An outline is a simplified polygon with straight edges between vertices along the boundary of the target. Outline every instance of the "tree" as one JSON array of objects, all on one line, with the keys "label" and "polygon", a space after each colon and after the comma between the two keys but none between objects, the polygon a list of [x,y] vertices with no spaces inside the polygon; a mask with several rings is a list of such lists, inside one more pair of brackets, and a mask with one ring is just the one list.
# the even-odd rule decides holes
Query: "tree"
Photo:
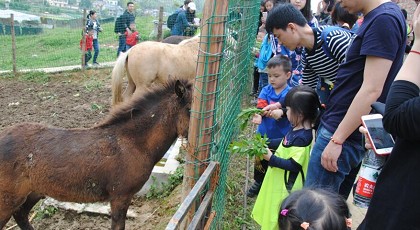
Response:
[{"label": "tree", "polygon": [[92,7],[92,2],[89,0],[81,0],[79,7],[79,8],[84,9],[91,9]]}]

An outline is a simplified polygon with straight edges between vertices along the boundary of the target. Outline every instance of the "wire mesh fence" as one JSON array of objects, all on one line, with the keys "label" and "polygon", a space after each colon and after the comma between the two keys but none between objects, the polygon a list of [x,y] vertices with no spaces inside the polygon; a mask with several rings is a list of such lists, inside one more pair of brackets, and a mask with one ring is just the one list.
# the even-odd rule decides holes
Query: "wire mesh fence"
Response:
[{"label": "wire mesh fence", "polygon": [[[188,151],[195,156],[186,159],[186,163],[195,165],[192,175],[187,172],[186,176],[194,177],[196,182],[203,170],[203,165],[210,161],[218,161],[220,165],[219,181],[216,189],[212,208],[216,214],[212,223],[212,229],[223,229],[223,215],[225,207],[226,197],[227,174],[229,165],[230,157],[228,150],[229,145],[239,132],[236,118],[240,111],[244,95],[250,93],[250,83],[252,79],[252,70],[254,59],[252,52],[256,39],[259,11],[259,2],[252,0],[230,0],[225,14],[214,13],[203,24],[203,32],[207,26],[209,31],[223,20],[224,31],[222,35],[218,33],[206,35],[202,32],[201,36],[214,36],[200,39],[208,42],[206,50],[199,50],[199,65],[204,64],[203,75],[197,74],[195,88],[201,95],[194,100],[199,100],[199,110],[192,110],[191,116],[199,119],[196,123],[199,127],[198,134],[192,133],[190,126],[189,141],[194,137],[190,135],[197,135],[199,140],[189,144],[196,145],[194,151]],[[221,52],[211,52],[211,48],[223,39],[223,48]],[[227,2],[215,0],[213,8],[218,9],[219,5]],[[214,71],[216,61],[220,63],[219,71]],[[202,156],[200,152],[209,152],[209,155]]]},{"label": "wire mesh fence", "polygon": [[[80,42],[86,21],[86,13],[81,9],[76,7],[75,9],[70,8],[46,7],[43,9],[42,4],[33,4],[21,10],[1,10],[2,3],[0,0],[0,71],[11,71],[15,63],[17,70],[31,70],[42,68],[76,65],[81,65],[81,60],[82,54],[80,46]],[[175,1],[160,0],[156,1],[133,1],[137,10],[133,13],[137,16],[135,20],[140,37],[140,41],[151,40],[157,40],[158,25],[162,27],[162,37],[166,37],[170,35],[170,30],[165,26],[167,17],[184,3],[181,1]],[[117,56],[118,40],[118,35],[114,32],[115,22],[116,18],[123,13],[125,9],[119,5],[112,8],[104,8],[105,6],[96,4],[90,8],[97,12],[98,16],[98,20],[102,29],[98,36],[99,48],[98,61],[99,63],[115,61]],[[162,6],[163,11],[161,21],[161,26],[159,23],[159,11]],[[197,3],[197,12],[202,8],[202,1]],[[56,13],[46,11],[48,10],[59,9]],[[11,20],[12,14],[14,18],[13,23]],[[15,58],[12,56],[15,51]],[[13,40],[12,32],[15,37]]]}]

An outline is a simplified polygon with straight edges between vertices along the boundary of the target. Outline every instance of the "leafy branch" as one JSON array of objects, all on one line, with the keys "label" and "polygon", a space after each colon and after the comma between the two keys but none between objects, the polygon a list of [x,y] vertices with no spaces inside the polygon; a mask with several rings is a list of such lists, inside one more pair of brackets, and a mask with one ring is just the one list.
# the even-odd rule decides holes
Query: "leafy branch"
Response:
[{"label": "leafy branch", "polygon": [[258,133],[251,139],[240,139],[242,140],[232,142],[229,147],[229,151],[232,153],[236,153],[242,155],[248,155],[251,157],[262,157],[264,153],[265,154],[267,153],[268,143],[268,139],[266,135],[262,136]]},{"label": "leafy branch", "polygon": [[241,121],[240,126],[241,131],[245,130],[248,124],[250,119],[255,115],[253,114],[261,114],[264,112],[260,109],[256,108],[249,108],[242,110],[240,114],[237,116],[237,120]]}]

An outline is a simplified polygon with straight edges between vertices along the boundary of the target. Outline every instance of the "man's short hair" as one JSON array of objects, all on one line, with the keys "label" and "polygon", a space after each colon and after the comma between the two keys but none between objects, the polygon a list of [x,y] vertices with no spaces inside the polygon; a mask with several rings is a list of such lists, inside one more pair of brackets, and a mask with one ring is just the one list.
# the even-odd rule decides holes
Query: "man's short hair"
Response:
[{"label": "man's short hair", "polygon": [[274,68],[278,66],[282,66],[284,72],[286,73],[291,72],[292,68],[292,64],[290,58],[289,58],[286,56],[280,55],[278,55],[273,57],[268,61],[267,66],[268,69]]},{"label": "man's short hair", "polygon": [[274,28],[275,29],[279,29],[286,30],[288,24],[290,23],[294,23],[298,25],[304,27],[307,23],[307,21],[303,14],[291,4],[290,3],[286,3],[284,4],[279,4],[277,7],[276,5],[269,14],[266,20],[266,29],[268,33],[272,33]]},{"label": "man's short hair", "polygon": [[127,8],[130,4],[134,5],[134,3],[130,1],[130,2],[127,3]]}]

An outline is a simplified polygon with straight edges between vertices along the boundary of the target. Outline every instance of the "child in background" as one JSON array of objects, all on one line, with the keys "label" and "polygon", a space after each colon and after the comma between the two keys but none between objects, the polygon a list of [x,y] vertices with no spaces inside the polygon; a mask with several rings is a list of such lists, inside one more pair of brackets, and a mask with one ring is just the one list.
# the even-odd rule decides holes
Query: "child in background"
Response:
[{"label": "child in background", "polygon": [[320,189],[305,189],[293,192],[292,192],[283,202],[280,208],[279,218],[278,222],[281,230],[310,229],[323,229],[346,230],[351,229],[351,223],[349,207],[344,199],[339,194]]},{"label": "child in background", "polygon": [[[290,89],[287,83],[291,75],[291,63],[289,58],[284,56],[275,56],[268,61],[267,66],[268,76],[270,84],[264,87],[261,91],[257,100],[257,108],[263,109],[264,108],[271,104],[284,104],[284,102],[286,95]],[[285,118],[279,119],[274,119],[271,117],[258,115],[256,114],[253,118],[253,123],[258,124],[257,133],[267,136],[270,140],[269,148],[276,149],[281,141],[272,141],[275,140],[281,140],[291,128],[289,121]],[[264,178],[265,172],[268,166],[268,162],[267,161],[256,158],[256,163],[254,166],[254,183],[247,192],[248,197],[253,197],[257,195],[259,191]]]},{"label": "child in background", "polygon": [[85,55],[84,66],[87,67],[88,67],[88,61],[92,58],[92,54],[93,42],[93,35],[94,31],[93,27],[89,27],[88,29],[87,27],[87,32],[84,36],[80,41],[80,48],[83,49],[84,38],[85,36]]},{"label": "child in background", "polygon": [[131,34],[129,34],[126,30],[125,34],[126,38],[126,51],[127,51],[132,47],[136,45],[139,40],[139,34],[137,30],[136,31],[136,26],[135,22],[131,22],[129,26],[130,30],[131,30]]},{"label": "child in background", "polygon": [[278,222],[278,216],[281,202],[288,196],[290,192],[301,189],[305,180],[313,137],[313,129],[319,119],[321,105],[315,90],[308,86],[297,86],[290,89],[286,97],[284,104],[285,108],[278,110],[267,111],[267,115],[274,118],[287,118],[290,122],[293,128],[287,133],[282,142],[274,154],[267,148],[267,154],[262,155],[268,163],[268,168],[260,191],[257,198],[252,212],[252,216],[256,222],[260,225],[262,230],[268,229],[270,230],[279,229]]}]

